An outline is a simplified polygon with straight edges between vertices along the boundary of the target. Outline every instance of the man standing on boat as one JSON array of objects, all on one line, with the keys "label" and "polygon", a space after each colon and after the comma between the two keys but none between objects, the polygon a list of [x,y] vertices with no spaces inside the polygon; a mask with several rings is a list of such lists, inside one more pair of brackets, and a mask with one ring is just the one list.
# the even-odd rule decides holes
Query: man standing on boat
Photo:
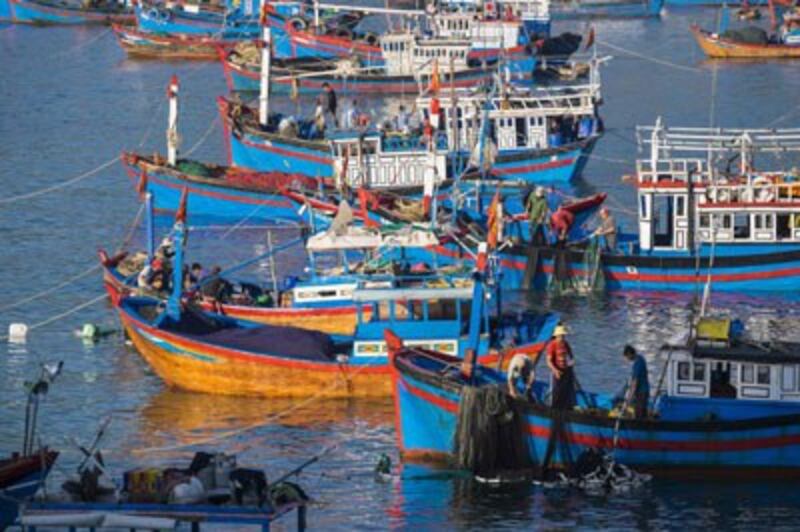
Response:
[{"label": "man standing on boat", "polygon": [[616,251],[617,245],[617,231],[616,222],[614,218],[606,207],[602,207],[600,211],[601,222],[599,226],[593,233],[594,236],[600,236],[604,237],[605,246],[605,250],[612,252]]},{"label": "man standing on boat", "polygon": [[552,373],[552,396],[551,407],[558,410],[571,410],[575,404],[575,392],[574,359],[571,348],[566,339],[567,330],[564,325],[560,324],[555,327],[552,340],[548,344],[546,350],[547,364]]},{"label": "man standing on boat", "polygon": [[[623,355],[628,361],[632,363],[632,370],[630,379],[625,389],[615,397],[615,403],[621,402],[625,405],[630,405],[634,410],[634,417],[638,419],[646,418],[650,392],[647,365],[645,359],[636,352],[635,348],[630,345],[626,345],[623,351]],[[624,415],[623,411],[620,415]]]},{"label": "man standing on boat", "polygon": [[544,227],[549,213],[549,209],[544,188],[538,185],[533,193],[528,196],[526,208],[529,216],[530,236],[530,242],[532,246],[542,246],[545,242]]},{"label": "man standing on boat", "polygon": [[337,97],[335,92],[328,82],[324,82],[322,86],[323,87],[323,91],[321,95],[324,111],[332,115],[332,122],[337,129],[339,126],[337,115]]}]

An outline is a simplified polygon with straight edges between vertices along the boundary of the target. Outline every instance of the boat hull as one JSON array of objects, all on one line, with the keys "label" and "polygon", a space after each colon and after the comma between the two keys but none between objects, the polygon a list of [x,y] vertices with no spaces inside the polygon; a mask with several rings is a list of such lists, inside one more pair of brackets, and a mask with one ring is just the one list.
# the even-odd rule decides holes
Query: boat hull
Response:
[{"label": "boat hull", "polygon": [[43,25],[56,25],[91,24],[100,25],[116,23],[125,24],[133,23],[135,18],[132,12],[121,9],[117,11],[94,9],[82,9],[78,7],[61,6],[32,0],[3,0],[4,7],[0,7],[0,18],[17,23]]},{"label": "boat hull", "polygon": [[128,55],[133,57],[153,59],[178,59],[201,60],[214,60],[218,57],[219,49],[227,50],[234,46],[239,40],[228,40],[211,38],[202,36],[182,35],[169,36],[142,32],[134,28],[114,24],[113,28],[118,42]]},{"label": "boat hull", "polygon": [[568,183],[579,177],[599,137],[594,136],[560,148],[545,150],[500,150],[492,168],[492,174],[501,179],[524,181],[532,183],[551,184],[559,184]]},{"label": "boat hull", "polygon": [[709,33],[693,25],[691,30],[698,44],[706,55],[710,58],[743,59],[786,58],[800,58],[800,46],[792,46],[780,44],[770,44],[762,45],[741,43],[726,39],[714,37]]},{"label": "boat hull", "polygon": [[[618,444],[614,446],[615,418],[572,411],[564,414],[564,445],[556,445],[552,465],[563,467],[567,461],[566,448],[573,459],[589,449],[600,449],[613,454],[616,461],[635,469],[666,477],[690,478],[731,477],[756,478],[800,478],[800,415],[784,415],[753,420],[672,422],[655,420],[623,420],[620,424]],[[460,395],[464,385],[453,378],[443,379],[434,375],[435,364],[424,366],[407,362],[409,357],[402,356],[393,363],[393,391],[396,410],[396,431],[400,453],[404,460],[453,464],[453,450]],[[547,406],[537,403],[520,402],[524,418],[524,434],[531,459],[540,464],[545,455],[553,427],[553,411]],[[440,356],[444,362],[455,363],[450,357]]]},{"label": "boat hull", "polygon": [[44,450],[41,454],[22,457],[5,462],[0,460],[0,492],[3,496],[0,500],[0,531],[14,523],[18,515],[19,505],[14,501],[25,501],[33,496],[49,473],[58,455],[57,452]]},{"label": "boat hull", "polygon": [[[698,260],[687,255],[683,256],[631,255],[618,253],[601,255],[600,266],[607,290],[644,291],[699,291],[708,279],[709,257],[705,256]],[[800,287],[800,249],[796,247],[780,251],[715,257],[711,271],[710,279],[715,291],[797,291]],[[512,253],[500,253],[501,283],[505,289],[517,290],[522,287],[526,272],[528,256],[525,249],[518,248]],[[549,286],[553,278],[557,251],[552,248],[539,248],[538,263],[532,287],[543,289]],[[572,249],[565,252],[568,274],[573,279],[584,279],[592,274],[584,261],[584,250]],[[470,261],[470,257],[450,246],[439,246],[433,251],[443,263]]]}]

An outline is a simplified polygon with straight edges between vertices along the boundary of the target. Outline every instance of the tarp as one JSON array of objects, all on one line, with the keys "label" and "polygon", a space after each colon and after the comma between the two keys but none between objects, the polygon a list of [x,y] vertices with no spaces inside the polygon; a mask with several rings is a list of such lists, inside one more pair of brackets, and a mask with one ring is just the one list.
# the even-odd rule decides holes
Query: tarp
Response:
[{"label": "tarp", "polygon": [[330,336],[324,333],[292,327],[286,327],[267,325],[248,329],[242,328],[233,328],[221,330],[202,335],[187,335],[196,340],[218,346],[267,355],[312,360],[329,361],[333,359],[334,351],[334,344]]},{"label": "tarp", "polygon": [[766,31],[760,28],[753,26],[749,26],[749,27],[737,29],[732,29],[724,32],[721,36],[722,38],[748,44],[767,44],[769,41],[768,35]]}]

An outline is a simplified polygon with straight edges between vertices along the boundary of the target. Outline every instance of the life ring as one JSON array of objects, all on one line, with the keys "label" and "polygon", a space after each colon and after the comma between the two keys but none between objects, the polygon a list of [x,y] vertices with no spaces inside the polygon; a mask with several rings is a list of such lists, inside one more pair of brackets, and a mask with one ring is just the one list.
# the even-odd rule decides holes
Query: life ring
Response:
[{"label": "life ring", "polygon": [[371,32],[367,32],[362,36],[361,40],[367,44],[373,46],[377,45],[379,42],[379,38],[377,34]]},{"label": "life ring", "polygon": [[754,200],[758,202],[770,202],[775,199],[774,195],[773,184],[768,178],[762,176],[753,180],[752,185],[754,193]]},{"label": "life ring", "polygon": [[308,23],[304,18],[297,16],[291,18],[287,21],[287,25],[296,31],[302,31],[308,28]]}]

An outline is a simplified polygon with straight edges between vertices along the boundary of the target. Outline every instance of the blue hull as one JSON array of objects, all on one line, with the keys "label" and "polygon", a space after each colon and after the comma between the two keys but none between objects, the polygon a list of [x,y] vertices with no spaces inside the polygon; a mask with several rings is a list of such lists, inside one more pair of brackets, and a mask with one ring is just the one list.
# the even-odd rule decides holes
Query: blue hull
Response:
[{"label": "blue hull", "polygon": [[[619,441],[613,456],[619,463],[665,476],[690,477],[699,476],[800,477],[800,414],[788,414],[732,421],[689,421],[623,420],[620,426]],[[459,400],[462,384],[457,377],[444,378],[434,375],[445,363],[428,362],[403,354],[393,365],[393,374],[398,445],[402,456],[408,460],[452,462]],[[575,411],[566,414],[566,443],[557,447],[551,465],[562,465],[567,461],[562,454],[568,447],[572,459],[592,448],[612,452],[615,420],[606,416],[588,414]],[[524,427],[530,457],[534,463],[540,463],[545,455],[552,428],[551,410],[544,405],[523,403]],[[502,383],[502,377],[491,370],[480,370],[483,384]]]},{"label": "blue hull", "polygon": [[[606,291],[701,291],[707,279],[709,259],[707,255],[702,258],[698,271],[695,259],[687,255],[630,255],[619,253],[603,256],[601,262]],[[753,290],[790,292],[800,290],[800,246],[786,245],[779,251],[767,250],[745,254],[725,256],[723,251],[717,251],[711,276],[714,291],[744,292]],[[519,249],[512,253],[501,253],[501,282],[504,289],[517,290],[522,289],[527,263],[526,250]],[[555,268],[555,251],[551,248],[541,248],[539,255],[539,262],[533,281],[533,288],[544,289],[551,285]],[[566,255],[569,274],[573,280],[583,281],[593,274],[584,262],[583,250],[569,250]],[[453,248],[438,248],[435,259],[439,265],[471,261],[470,257]]]},{"label": "blue hull", "polygon": [[117,11],[84,10],[76,7],[66,7],[22,0],[0,0],[0,19],[10,20],[17,23],[34,24],[72,25],[91,24],[109,24],[113,22],[128,22],[132,17],[132,12]]}]

